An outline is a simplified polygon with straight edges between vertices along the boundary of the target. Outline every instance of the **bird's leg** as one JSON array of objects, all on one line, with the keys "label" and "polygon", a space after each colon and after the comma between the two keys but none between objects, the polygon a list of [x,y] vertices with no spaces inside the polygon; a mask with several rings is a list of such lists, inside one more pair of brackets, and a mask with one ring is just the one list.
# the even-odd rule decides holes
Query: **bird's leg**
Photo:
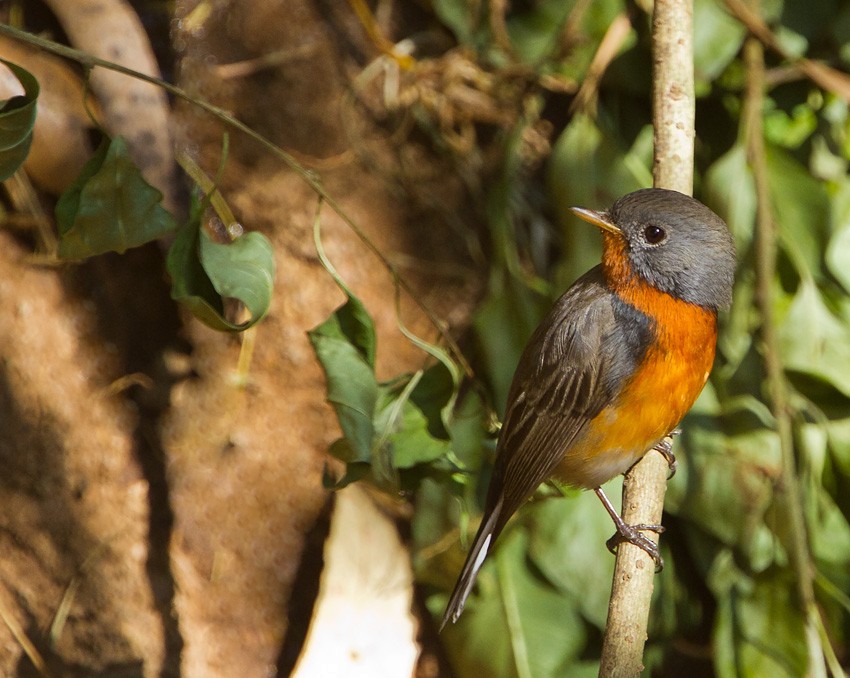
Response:
[{"label": "bird's leg", "polygon": [[644,550],[655,562],[657,572],[663,568],[663,561],[657,544],[641,533],[641,530],[653,531],[659,534],[663,532],[665,528],[661,525],[649,525],[645,524],[631,525],[627,524],[617,512],[601,488],[599,487],[594,490],[614,522],[617,530],[613,536],[605,543],[610,552],[615,553],[618,545],[624,542],[628,542]]},{"label": "bird's leg", "polygon": [[667,480],[670,480],[676,473],[678,464],[675,456],[672,450],[673,438],[681,434],[681,429],[676,428],[655,445],[654,449],[660,453],[664,457],[668,464],[670,471]]}]

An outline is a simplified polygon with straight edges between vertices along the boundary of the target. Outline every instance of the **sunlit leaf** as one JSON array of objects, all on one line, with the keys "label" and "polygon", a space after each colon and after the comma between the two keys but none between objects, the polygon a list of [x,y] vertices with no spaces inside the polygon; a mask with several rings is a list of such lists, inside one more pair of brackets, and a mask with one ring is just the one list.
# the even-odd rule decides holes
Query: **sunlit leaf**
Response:
[{"label": "sunlit leaf", "polygon": [[32,141],[34,124],[36,117],[37,100],[40,92],[39,84],[33,75],[20,66],[1,58],[0,62],[10,69],[24,89],[24,95],[14,96],[0,104],[0,181],[6,180],[17,170],[27,157]]},{"label": "sunlit leaf", "polygon": [[175,230],[176,221],[161,205],[162,194],[144,180],[138,168],[129,157],[126,142],[120,138],[104,140],[93,156],[84,166],[79,177],[62,195],[56,204],[56,216],[59,235],[59,256],[65,259],[80,259],[112,251],[122,253],[126,250],[157,239]]}]

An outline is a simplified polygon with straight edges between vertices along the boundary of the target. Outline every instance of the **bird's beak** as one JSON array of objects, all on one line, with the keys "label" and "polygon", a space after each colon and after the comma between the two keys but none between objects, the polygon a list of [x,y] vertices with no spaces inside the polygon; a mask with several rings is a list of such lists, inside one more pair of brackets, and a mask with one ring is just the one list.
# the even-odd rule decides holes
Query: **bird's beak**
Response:
[{"label": "bird's beak", "polygon": [[574,214],[583,220],[595,225],[604,230],[618,235],[622,235],[622,231],[611,221],[607,213],[578,207],[572,207],[571,210]]}]

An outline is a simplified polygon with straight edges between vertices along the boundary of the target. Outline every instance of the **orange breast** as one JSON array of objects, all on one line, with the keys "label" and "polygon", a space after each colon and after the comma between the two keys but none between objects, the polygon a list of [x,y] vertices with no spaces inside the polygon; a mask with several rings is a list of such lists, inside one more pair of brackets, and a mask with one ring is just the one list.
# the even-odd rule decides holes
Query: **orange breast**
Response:
[{"label": "orange breast", "polygon": [[706,383],[714,360],[716,340],[716,314],[712,311],[677,299],[652,287],[629,274],[611,280],[612,286],[622,299],[652,318],[655,324],[655,339],[645,355],[640,367],[624,386],[619,395],[591,421],[585,433],[567,452],[556,473],[561,480],[575,486],[594,488],[625,471],[674,428],[688,411]]}]

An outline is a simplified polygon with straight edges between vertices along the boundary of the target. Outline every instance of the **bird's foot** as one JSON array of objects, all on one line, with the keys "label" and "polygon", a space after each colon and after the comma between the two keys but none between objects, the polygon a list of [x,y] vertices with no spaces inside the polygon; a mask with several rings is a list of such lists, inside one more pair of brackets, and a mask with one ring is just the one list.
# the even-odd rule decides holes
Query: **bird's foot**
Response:
[{"label": "bird's foot", "polygon": [[611,553],[616,553],[618,546],[625,542],[631,543],[645,551],[653,560],[656,566],[656,572],[660,572],[663,568],[663,560],[660,553],[658,545],[641,532],[644,531],[652,531],[659,534],[663,532],[665,528],[661,525],[642,524],[634,525],[629,525],[624,522],[617,524],[617,531],[611,538],[607,540],[606,545]]},{"label": "bird's foot", "polygon": [[665,528],[661,525],[644,524],[630,525],[626,523],[613,506],[601,488],[596,488],[594,491],[602,502],[613,521],[617,531],[605,544],[613,554],[621,543],[627,542],[639,547],[643,550],[652,558],[656,565],[656,573],[663,569],[663,561],[657,544],[647,537],[640,531],[651,531],[661,534]]},{"label": "bird's foot", "polygon": [[672,449],[674,437],[680,435],[682,431],[677,428],[672,431],[664,438],[660,442],[655,445],[654,449],[660,453],[664,457],[668,464],[669,472],[667,480],[671,480],[677,471],[678,463]]}]

